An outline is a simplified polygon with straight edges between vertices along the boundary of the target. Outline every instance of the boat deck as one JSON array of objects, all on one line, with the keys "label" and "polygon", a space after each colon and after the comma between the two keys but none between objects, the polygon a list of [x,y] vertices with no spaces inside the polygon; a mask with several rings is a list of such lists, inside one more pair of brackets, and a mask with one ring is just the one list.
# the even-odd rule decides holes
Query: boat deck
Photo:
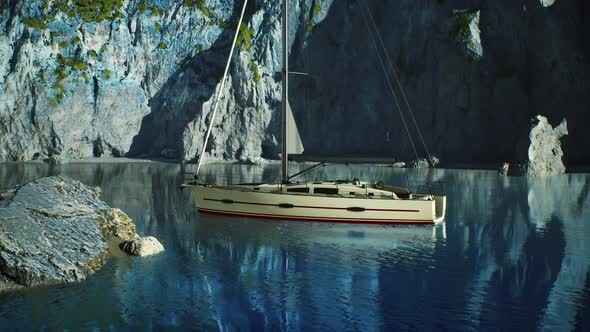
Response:
[{"label": "boat deck", "polygon": [[382,185],[374,183],[357,181],[322,181],[320,182],[313,182],[282,184],[262,184],[252,183],[212,187],[229,189],[244,192],[255,192],[287,195],[342,198],[350,198],[376,200],[434,200],[433,195],[427,194],[419,194],[413,193],[406,189],[402,188]]}]

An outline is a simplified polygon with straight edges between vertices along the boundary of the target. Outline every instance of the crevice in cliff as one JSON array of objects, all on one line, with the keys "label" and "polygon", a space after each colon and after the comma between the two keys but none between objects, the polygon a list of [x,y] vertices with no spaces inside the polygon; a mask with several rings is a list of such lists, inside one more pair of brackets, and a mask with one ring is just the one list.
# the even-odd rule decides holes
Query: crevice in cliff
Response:
[{"label": "crevice in cliff", "polygon": [[25,42],[29,39],[30,35],[28,29],[24,29],[22,36],[16,40],[11,58],[9,61],[9,69],[8,74],[12,73],[15,71],[19,56],[21,49]]},{"label": "crevice in cliff", "polygon": [[97,101],[99,94],[99,82],[96,76],[93,76],[93,106],[95,114],[97,110]]},{"label": "crevice in cliff", "polygon": [[33,125],[36,129],[39,129],[36,119],[37,98],[37,96],[33,83],[31,83],[30,88],[31,93],[32,97],[32,104],[33,102],[30,112],[30,120]]},{"label": "crevice in cliff", "polygon": [[82,37],[82,42],[85,43],[86,43],[86,35],[85,30],[83,25],[80,25],[77,30],[78,30],[78,31]]},{"label": "crevice in cliff", "polygon": [[[142,32],[142,23],[140,15],[137,19],[135,31],[133,31],[133,35],[132,46],[135,47],[141,42]],[[131,34],[131,21],[129,21],[129,27],[128,27]]]},{"label": "crevice in cliff", "polygon": [[8,3],[6,4],[9,14],[8,18],[6,22],[5,29],[6,35],[8,35],[8,34],[12,28],[12,24],[13,20],[16,15],[16,4],[18,0],[8,0]]},{"label": "crevice in cliff", "polygon": [[174,21],[177,17],[178,13],[183,6],[183,5],[181,2],[174,10],[172,15],[171,16],[171,21]]},{"label": "crevice in cliff", "polygon": [[104,153],[103,145],[100,136],[93,142],[93,156],[98,158],[102,156]]},{"label": "crevice in cliff", "polygon": [[61,140],[55,131],[55,130],[52,124],[50,130],[50,138],[51,144],[48,149],[48,156],[60,155],[59,154],[61,153],[62,147],[61,149],[62,144]]}]

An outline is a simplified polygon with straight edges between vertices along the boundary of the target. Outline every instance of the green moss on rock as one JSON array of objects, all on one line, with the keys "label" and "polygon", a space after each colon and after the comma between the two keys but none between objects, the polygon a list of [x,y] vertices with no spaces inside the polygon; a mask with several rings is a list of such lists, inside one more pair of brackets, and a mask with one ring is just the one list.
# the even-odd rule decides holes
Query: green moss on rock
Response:
[{"label": "green moss on rock", "polygon": [[249,69],[251,70],[253,74],[253,78],[254,82],[259,82],[261,78],[261,76],[256,65],[252,59],[251,58],[248,64]]},{"label": "green moss on rock", "polygon": [[188,7],[196,7],[207,17],[213,19],[214,15],[212,11],[206,6],[205,1],[206,0],[183,0],[183,6]]},{"label": "green moss on rock", "polygon": [[111,74],[110,70],[106,69],[104,69],[104,71],[103,69],[101,73],[103,78],[103,79],[108,80],[110,80],[111,76]]},{"label": "green moss on rock", "polygon": [[88,0],[76,0],[72,1],[65,0],[61,0],[54,2],[54,7],[60,10],[70,17],[77,17],[86,22],[101,22],[106,20],[112,21],[123,16],[121,12],[123,8],[123,0],[104,0],[100,1]]},{"label": "green moss on rock", "polygon": [[24,24],[30,28],[41,30],[46,29],[46,24],[44,18],[43,18],[23,17],[22,20],[23,24]]},{"label": "green moss on rock", "polygon": [[69,67],[72,69],[70,70],[79,71],[83,71],[87,69],[89,65],[88,64],[88,63],[82,60],[75,58],[68,58],[60,54],[58,56],[58,64]]},{"label": "green moss on rock", "polygon": [[237,40],[237,45],[239,49],[243,51],[250,52],[252,47],[252,38],[254,34],[255,33],[253,29],[249,29],[245,23],[242,23],[240,27],[240,33]]}]

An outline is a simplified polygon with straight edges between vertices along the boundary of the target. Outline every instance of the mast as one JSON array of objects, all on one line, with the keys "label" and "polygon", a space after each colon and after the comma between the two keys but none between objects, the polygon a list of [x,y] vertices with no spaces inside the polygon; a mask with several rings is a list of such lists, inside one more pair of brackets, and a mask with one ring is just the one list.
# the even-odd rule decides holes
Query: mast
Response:
[{"label": "mast", "polygon": [[288,0],[283,0],[282,21],[282,55],[283,59],[282,76],[282,102],[281,106],[282,124],[282,133],[281,178],[281,183],[286,184],[288,183],[288,162],[287,139],[287,122],[288,88],[288,10]]},{"label": "mast", "polygon": [[215,119],[220,99],[223,91],[231,61],[241,26],[244,16],[248,0],[244,0],[244,1],[240,16],[234,35],[227,62],[224,71],[220,84],[219,88],[220,89],[216,90],[217,95],[208,127],[203,142],[200,155],[198,161],[197,168],[195,174],[197,178],[205,155],[205,152]]}]

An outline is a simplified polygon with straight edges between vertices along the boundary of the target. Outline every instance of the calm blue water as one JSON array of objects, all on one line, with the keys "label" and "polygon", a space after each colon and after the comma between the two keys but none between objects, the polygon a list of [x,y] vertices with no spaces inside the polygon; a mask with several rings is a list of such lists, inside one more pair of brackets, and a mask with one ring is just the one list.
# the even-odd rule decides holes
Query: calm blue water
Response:
[{"label": "calm blue water", "polygon": [[[325,331],[370,330],[547,330],[551,331],[590,330],[590,175],[577,174],[537,179],[500,177],[489,171],[441,170],[400,170],[381,167],[351,166],[328,166],[311,177],[382,179],[387,183],[413,186],[424,181],[445,180],[449,198],[447,223],[435,226],[373,226],[265,221],[202,215],[195,213],[190,192],[177,190],[183,179],[179,165],[152,163],[121,163],[117,164],[70,164],[51,169],[43,164],[18,165],[0,164],[0,187],[15,185],[44,175],[61,173],[103,189],[103,200],[126,211],[136,223],[140,234],[157,236],[167,249],[159,256],[143,258],[121,256],[112,258],[105,267],[86,281],[75,285],[42,287],[0,294],[0,329],[99,330],[150,330],[173,329],[213,330],[320,330]],[[233,180],[276,179],[278,166],[209,165],[204,168],[207,179]]]}]

